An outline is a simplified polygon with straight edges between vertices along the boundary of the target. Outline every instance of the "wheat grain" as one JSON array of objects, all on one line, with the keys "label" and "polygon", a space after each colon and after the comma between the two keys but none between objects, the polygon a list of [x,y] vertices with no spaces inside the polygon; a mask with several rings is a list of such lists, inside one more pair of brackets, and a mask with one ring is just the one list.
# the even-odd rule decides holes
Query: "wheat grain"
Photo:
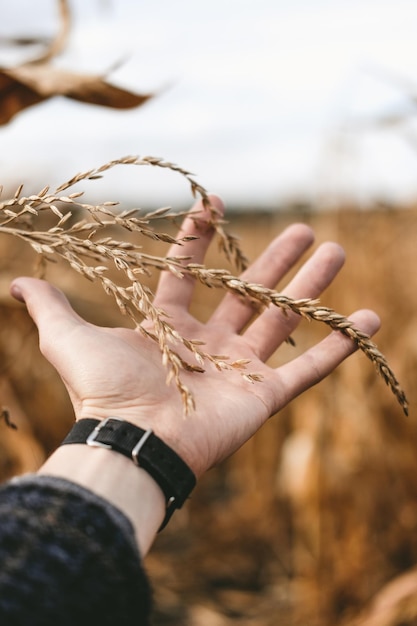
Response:
[{"label": "wheat grain", "polygon": [[405,394],[385,357],[367,334],[356,328],[352,322],[332,309],[321,305],[318,300],[308,299],[294,299],[258,284],[248,283],[224,270],[212,270],[193,264],[188,264],[184,271],[197,278],[204,284],[211,287],[221,287],[231,292],[247,298],[251,302],[260,303],[265,306],[272,304],[286,312],[291,311],[310,321],[318,321],[341,333],[354,342],[357,346],[373,363],[380,374],[394,394],[406,415],[408,414],[408,402]]},{"label": "wheat grain", "polygon": [[[165,207],[146,213],[136,210],[121,211],[116,202],[106,202],[96,205],[80,202],[84,192],[76,192],[66,195],[60,194],[79,182],[101,178],[109,169],[119,165],[151,166],[168,169],[178,173],[188,181],[193,196],[199,195],[210,214],[210,224],[218,235],[220,248],[228,260],[232,260],[239,271],[246,266],[246,258],[241,249],[238,240],[224,229],[225,223],[211,204],[206,191],[187,170],[160,158],[131,156],[109,162],[97,168],[80,173],[61,185],[51,194],[48,187],[27,197],[22,196],[23,185],[19,186],[13,197],[0,203],[0,233],[15,236],[29,244],[40,257],[41,265],[58,258],[66,262],[74,270],[89,280],[101,283],[104,291],[114,299],[122,313],[129,316],[138,330],[148,338],[157,342],[167,371],[167,383],[174,382],[180,393],[187,413],[195,407],[195,401],[190,391],[181,379],[181,371],[203,372],[205,363],[209,362],[219,370],[236,369],[249,383],[261,380],[260,375],[245,371],[249,363],[242,358],[232,362],[228,357],[209,354],[202,347],[201,342],[182,337],[168,321],[169,317],[153,304],[153,292],[139,281],[143,275],[150,275],[153,271],[168,271],[180,279],[188,274],[206,286],[223,289],[246,299],[257,311],[272,304],[285,312],[293,312],[308,320],[321,322],[349,338],[373,363],[397,399],[406,415],[408,411],[407,398],[386,359],[368,335],[359,330],[345,317],[311,299],[294,299],[259,284],[249,283],[223,269],[213,269],[193,263],[186,256],[162,257],[146,254],[141,245],[108,236],[97,236],[110,228],[123,230],[164,243],[181,243],[196,238],[188,236],[178,240],[151,227],[152,220],[167,219],[174,220],[185,213],[175,213]],[[36,220],[46,210],[58,220],[53,226],[46,230],[35,230]],[[122,274],[128,286],[116,283],[106,275],[111,264]],[[181,357],[176,349],[178,345],[184,346],[194,360],[194,365]],[[68,222],[74,211],[86,213],[87,217],[68,226]],[[145,330],[141,323],[145,319],[151,322],[153,331]]]}]

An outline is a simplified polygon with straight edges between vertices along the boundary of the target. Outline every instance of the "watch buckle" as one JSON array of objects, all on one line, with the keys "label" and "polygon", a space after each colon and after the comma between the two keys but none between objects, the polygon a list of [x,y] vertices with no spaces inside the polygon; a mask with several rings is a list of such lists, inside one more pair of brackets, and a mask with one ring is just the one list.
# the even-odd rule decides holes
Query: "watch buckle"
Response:
[{"label": "watch buckle", "polygon": [[95,427],[86,440],[86,444],[93,447],[99,447],[108,449],[112,449],[111,445],[103,443],[97,440],[100,430],[105,427],[110,420],[117,421],[121,422],[125,420],[115,417],[108,417],[103,420]]}]

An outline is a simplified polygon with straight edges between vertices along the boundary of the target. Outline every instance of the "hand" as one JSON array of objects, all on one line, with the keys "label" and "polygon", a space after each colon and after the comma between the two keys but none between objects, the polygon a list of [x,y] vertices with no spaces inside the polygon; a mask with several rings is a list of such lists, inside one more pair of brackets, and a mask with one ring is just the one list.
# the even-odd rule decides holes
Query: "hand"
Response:
[{"label": "hand", "polygon": [[[228,293],[205,325],[190,315],[189,310],[195,283],[189,276],[182,279],[164,271],[155,298],[155,304],[170,314],[170,323],[186,338],[203,340],[207,353],[227,355],[231,360],[249,359],[248,371],[262,374],[263,382],[249,383],[236,371],[219,371],[208,363],[205,373],[183,372],[182,379],[196,398],[196,411],[184,418],[182,401],[175,384],[165,385],[166,373],[158,346],[134,329],[97,327],[85,321],[75,313],[63,294],[46,282],[31,278],[18,278],[12,284],[11,293],[25,303],[39,330],[41,351],[57,370],[65,384],[73,404],[76,418],[119,416],[145,428],[151,428],[187,462],[197,476],[232,453],[254,434],[265,421],[299,394],[327,376],[355,349],[354,344],[336,331],[301,355],[275,370],[264,363],[298,325],[299,317],[294,314],[286,316],[274,306],[266,310],[250,324],[255,310],[234,296]],[[286,229],[242,275],[245,280],[274,288],[314,241],[310,227],[296,223]],[[331,283],[344,262],[344,251],[335,243],[325,243],[320,246],[282,292],[294,298],[317,297]],[[214,231],[206,225],[202,204],[193,207],[202,211],[198,223],[190,217],[186,218],[179,236],[197,235],[200,239],[171,247],[169,255],[192,256],[193,263],[202,263]],[[372,311],[359,311],[351,318],[359,328],[371,335],[379,328],[379,320]],[[210,200],[222,212],[223,204],[213,195]]]}]

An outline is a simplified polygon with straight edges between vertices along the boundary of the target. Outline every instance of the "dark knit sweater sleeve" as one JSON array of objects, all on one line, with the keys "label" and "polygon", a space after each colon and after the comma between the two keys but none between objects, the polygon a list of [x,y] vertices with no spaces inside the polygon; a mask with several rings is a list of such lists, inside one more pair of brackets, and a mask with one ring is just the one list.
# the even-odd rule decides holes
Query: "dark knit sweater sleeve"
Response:
[{"label": "dark knit sweater sleeve", "polygon": [[0,488],[0,624],[11,626],[73,626],[77,624],[124,626],[128,624],[147,625],[150,607],[150,591],[134,538],[133,528],[125,516],[108,502],[70,481],[46,476],[27,476],[10,481]]}]

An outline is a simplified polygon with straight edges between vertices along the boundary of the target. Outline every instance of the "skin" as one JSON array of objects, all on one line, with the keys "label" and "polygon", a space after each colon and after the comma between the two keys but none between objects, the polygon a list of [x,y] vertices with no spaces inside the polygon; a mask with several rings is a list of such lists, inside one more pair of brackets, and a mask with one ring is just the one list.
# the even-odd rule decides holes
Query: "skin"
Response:
[{"label": "skin", "polygon": [[[64,295],[47,282],[25,277],[16,279],[11,285],[11,294],[25,303],[39,331],[41,351],[57,370],[65,384],[73,404],[76,418],[118,416],[144,428],[150,428],[179,454],[198,477],[235,451],[259,429],[265,421],[298,395],[330,374],[356,347],[339,333],[334,332],[305,352],[276,370],[264,363],[295,329],[300,319],[295,313],[285,317],[275,306],[266,310],[252,321],[254,310],[230,293],[226,295],[207,323],[203,324],[189,314],[195,281],[189,277],[180,279],[165,271],[161,276],[154,303],[169,313],[171,324],[185,337],[204,341],[207,353],[228,355],[232,359],[250,359],[249,371],[262,374],[264,381],[251,384],[235,371],[220,372],[209,364],[204,374],[184,372],[182,378],[197,400],[196,411],[185,418],[180,396],[174,384],[165,385],[166,374],[158,347],[135,330],[97,327],[85,321],[74,312]],[[127,459],[111,451],[73,444],[58,449],[41,469],[41,473],[55,474],[75,480],[102,495],[121,508],[133,522],[140,549],[144,555],[151,545],[164,514],[164,501],[159,488],[150,477]],[[287,273],[314,242],[314,234],[307,225],[294,224],[278,236],[242,276],[246,280],[274,288],[278,283],[282,292],[294,298],[317,297],[334,279],[344,263],[344,252],[338,244],[328,242],[320,245],[285,288],[281,287]],[[197,235],[198,240],[172,246],[169,255],[191,256],[194,263],[202,263],[213,234],[201,204],[197,203],[192,209],[202,211],[198,221],[187,217],[178,236]],[[362,310],[350,316],[357,327],[371,335],[379,328],[379,319],[372,311]],[[211,201],[221,213],[224,205],[217,196],[211,196]]]}]

